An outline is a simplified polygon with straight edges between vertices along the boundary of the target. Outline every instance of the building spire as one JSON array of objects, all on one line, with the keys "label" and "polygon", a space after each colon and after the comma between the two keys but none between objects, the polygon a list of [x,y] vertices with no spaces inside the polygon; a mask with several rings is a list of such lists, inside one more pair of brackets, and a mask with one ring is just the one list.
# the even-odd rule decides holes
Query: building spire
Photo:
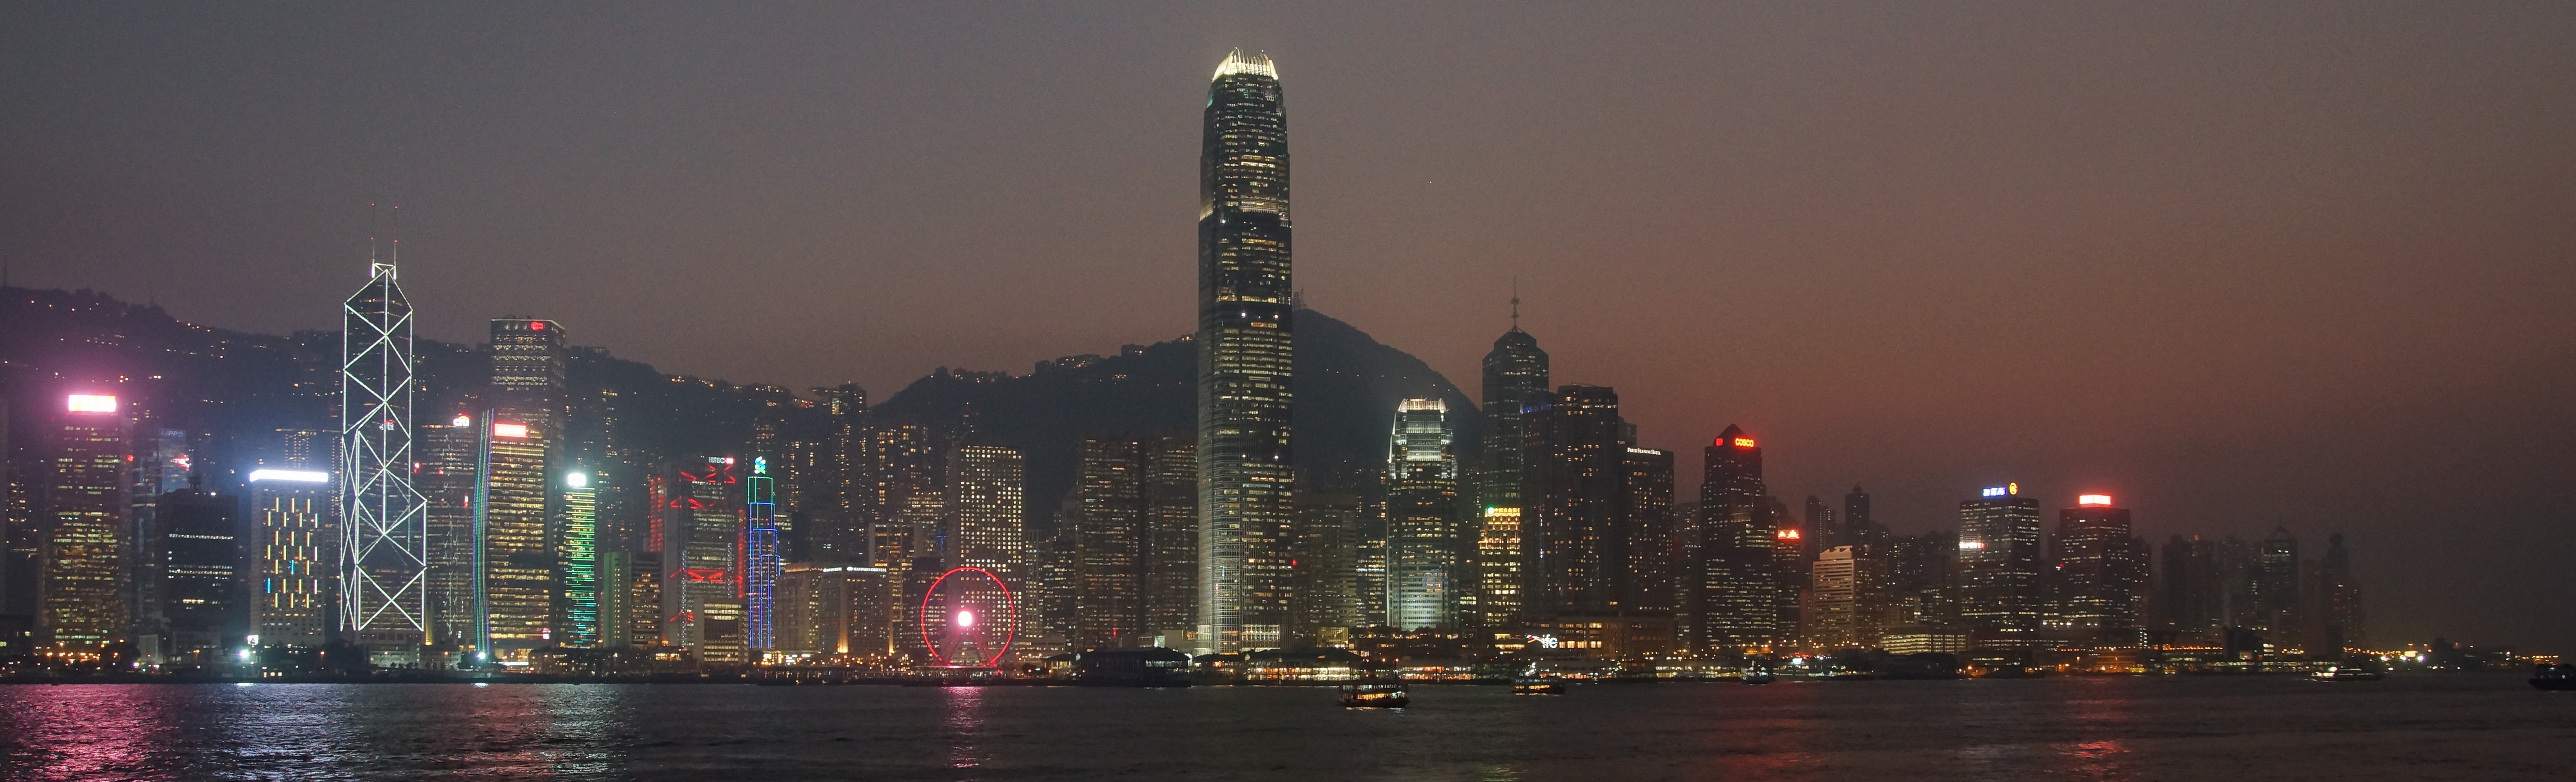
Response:
[{"label": "building spire", "polygon": [[1512,294],[1510,299],[1511,311],[1511,331],[1520,331],[1518,324],[1520,299],[1517,292],[1517,276],[1513,276],[1511,286]]}]

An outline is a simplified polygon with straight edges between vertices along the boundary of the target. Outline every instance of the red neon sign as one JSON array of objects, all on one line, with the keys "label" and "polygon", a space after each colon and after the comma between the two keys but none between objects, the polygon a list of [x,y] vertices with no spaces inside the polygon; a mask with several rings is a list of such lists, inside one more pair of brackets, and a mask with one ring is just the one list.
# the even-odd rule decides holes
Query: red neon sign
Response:
[{"label": "red neon sign", "polygon": [[[965,566],[951,569],[937,578],[925,592],[918,616],[919,633],[926,649],[941,665],[952,666],[957,664],[945,657],[930,635],[931,603],[938,596],[940,587],[950,576],[969,571],[983,575],[1001,592],[1003,605],[1009,609],[1008,622],[1003,626],[1004,638],[1002,647],[981,663],[981,667],[995,667],[1000,659],[1007,654],[1015,640],[1018,615],[1016,600],[1001,579],[990,571],[979,567]],[[975,621],[972,611],[963,611],[959,617],[961,625],[972,626]]]}]

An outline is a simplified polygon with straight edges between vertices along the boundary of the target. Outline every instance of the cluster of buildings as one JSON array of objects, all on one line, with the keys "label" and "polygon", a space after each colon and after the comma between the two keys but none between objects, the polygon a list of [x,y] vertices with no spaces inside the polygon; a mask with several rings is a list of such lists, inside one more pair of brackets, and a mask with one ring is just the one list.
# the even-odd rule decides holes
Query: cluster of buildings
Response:
[{"label": "cluster of buildings", "polygon": [[[1796,513],[1765,484],[1758,438],[1731,426],[1705,445],[1696,493],[1678,493],[1674,452],[1642,447],[1612,387],[1551,384],[1548,355],[1516,323],[1484,358],[1479,410],[1421,397],[1392,405],[1384,466],[1370,486],[1325,488],[1302,480],[1293,445],[1295,319],[1286,120],[1276,65],[1237,51],[1217,69],[1204,113],[1197,431],[1083,439],[1064,497],[1028,497],[1027,455],[958,427],[876,419],[858,386],[823,388],[744,422],[739,436],[702,449],[640,445],[635,408],[613,388],[569,384],[566,329],[548,318],[493,319],[479,377],[425,388],[394,263],[381,263],[346,305],[332,428],[277,430],[239,481],[209,486],[191,466],[190,433],[108,388],[69,388],[47,399],[42,430],[0,434],[42,458],[22,464],[0,608],[0,641],[60,663],[210,669],[292,648],[337,648],[381,667],[603,671],[677,665],[837,664],[993,666],[1088,648],[1159,646],[1218,656],[1304,648],[1439,649],[1470,655],[1543,649],[1594,659],[1702,659],[1855,648],[1910,652],[2167,646],[2336,650],[2362,644],[2362,614],[2339,536],[2313,561],[2284,530],[2258,542],[2173,538],[2158,559],[2111,497],[2086,494],[2046,519],[2041,501],[2008,484],[1960,501],[1957,531],[1898,536],[1871,516],[1869,495],[1855,487],[1838,510],[1811,496]],[[1470,426],[1482,448],[1459,453]]]}]

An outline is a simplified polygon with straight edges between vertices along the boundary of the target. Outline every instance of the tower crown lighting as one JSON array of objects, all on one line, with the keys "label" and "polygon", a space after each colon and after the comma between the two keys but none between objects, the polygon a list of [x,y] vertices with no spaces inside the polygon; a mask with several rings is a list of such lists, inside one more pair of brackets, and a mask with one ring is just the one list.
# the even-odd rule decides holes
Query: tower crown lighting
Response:
[{"label": "tower crown lighting", "polygon": [[2078,496],[2078,506],[2109,506],[2113,504],[2113,498],[2106,494],[2086,494]]}]

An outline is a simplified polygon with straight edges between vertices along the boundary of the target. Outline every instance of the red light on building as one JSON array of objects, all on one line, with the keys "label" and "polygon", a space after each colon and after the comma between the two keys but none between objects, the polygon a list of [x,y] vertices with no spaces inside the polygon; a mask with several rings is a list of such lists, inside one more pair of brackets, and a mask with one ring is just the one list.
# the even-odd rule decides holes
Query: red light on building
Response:
[{"label": "red light on building", "polygon": [[2113,504],[2112,496],[2105,494],[2086,494],[2079,496],[2078,501],[2079,506],[2109,506]]},{"label": "red light on building", "polygon": [[529,323],[529,329],[536,331],[541,331],[545,329],[546,324],[541,321],[533,321]]}]

